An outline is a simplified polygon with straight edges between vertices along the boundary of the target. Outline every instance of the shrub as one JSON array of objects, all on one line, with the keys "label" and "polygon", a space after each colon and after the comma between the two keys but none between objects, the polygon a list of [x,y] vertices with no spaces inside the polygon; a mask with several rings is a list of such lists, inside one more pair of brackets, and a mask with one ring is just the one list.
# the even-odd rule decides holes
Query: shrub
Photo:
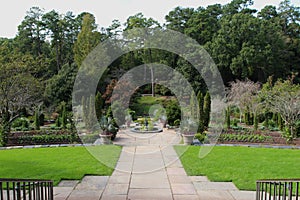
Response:
[{"label": "shrub", "polygon": [[179,126],[181,121],[179,120],[181,119],[176,119],[174,122],[174,126]]},{"label": "shrub", "polygon": [[232,122],[232,126],[237,127],[238,125],[238,120],[237,119],[233,119]]},{"label": "shrub", "polygon": [[283,121],[281,116],[279,112],[278,114],[277,118],[278,116],[277,122],[278,120],[277,125],[278,123],[278,127],[282,132],[283,130],[283,128],[284,124],[283,126]]},{"label": "shrub", "polygon": [[226,142],[224,141],[231,142],[264,142],[270,138],[270,137],[262,135],[254,134],[221,134],[219,140],[221,142]]},{"label": "shrub", "polygon": [[205,141],[206,137],[206,133],[196,133],[194,137],[199,140],[199,142],[203,143]]},{"label": "shrub", "polygon": [[169,125],[174,126],[174,124],[175,120],[180,119],[181,119],[181,111],[179,105],[177,101],[169,101],[169,102],[166,108],[166,111],[168,122]]},{"label": "shrub", "polygon": [[272,121],[274,120],[269,120],[268,124],[270,129],[273,128],[277,127],[276,126],[276,122]]},{"label": "shrub", "polygon": [[231,121],[230,116],[231,110],[230,112],[230,108],[229,105],[225,111],[225,120],[227,129],[230,129],[231,127],[230,125]]},{"label": "shrub", "polygon": [[201,91],[199,91],[197,95],[197,98],[199,106],[199,113],[198,132],[202,132],[201,133],[205,130],[204,119],[204,97]]},{"label": "shrub", "polygon": [[61,122],[60,117],[58,117],[55,122],[55,126],[58,127],[60,127],[61,126]]},{"label": "shrub", "polygon": [[62,115],[61,120],[62,123],[61,124],[63,129],[66,129],[67,121],[67,115],[66,106],[65,102],[62,102],[62,112],[61,117]]},{"label": "shrub", "polygon": [[297,120],[295,127],[297,128],[295,128],[297,136],[298,138],[300,135],[300,119],[298,122]]},{"label": "shrub", "polygon": [[4,146],[5,144],[3,140],[3,134],[4,134],[2,125],[0,123],[0,147]]},{"label": "shrub", "polygon": [[35,109],[34,118],[34,126],[36,130],[40,130],[40,113],[39,108],[37,108]]},{"label": "shrub", "polygon": [[17,118],[17,119],[13,121],[12,126],[12,128],[16,128],[18,127],[25,128],[29,128],[29,120],[27,118],[21,117],[22,118]]},{"label": "shrub", "polygon": [[40,131],[31,131],[23,132],[11,133],[11,134],[8,138],[8,143],[10,146],[13,145],[31,145],[52,144],[58,144],[80,142],[80,138],[78,136],[75,132],[65,131],[57,131],[44,130]]},{"label": "shrub", "polygon": [[258,117],[256,113],[254,115],[254,130],[257,130],[258,128]]},{"label": "shrub", "polygon": [[208,128],[210,120],[211,104],[211,98],[209,92],[207,92],[204,98],[203,111],[204,116],[203,117],[203,123],[205,128]]}]

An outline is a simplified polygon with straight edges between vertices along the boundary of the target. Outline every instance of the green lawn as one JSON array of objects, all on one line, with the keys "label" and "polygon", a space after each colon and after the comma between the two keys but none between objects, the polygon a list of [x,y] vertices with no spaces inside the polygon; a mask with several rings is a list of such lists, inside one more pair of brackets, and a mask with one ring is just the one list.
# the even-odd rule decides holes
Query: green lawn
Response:
[{"label": "green lawn", "polygon": [[145,104],[152,105],[158,103],[160,102],[158,101],[162,98],[158,97],[147,96],[143,96],[139,98],[138,99],[138,103],[141,104]]},{"label": "green lawn", "polygon": [[[198,154],[200,147],[192,146],[181,156],[181,160],[186,171],[190,176],[199,175],[205,175],[212,181],[233,181],[237,187],[242,190],[256,190],[255,184],[256,179],[296,178],[300,178],[300,150],[282,149],[259,148],[239,147],[214,147],[212,151],[204,159],[199,159]],[[184,146],[176,146],[175,148],[178,154],[186,149]]]},{"label": "green lawn", "polygon": [[159,97],[146,96],[142,96],[137,99],[137,103],[134,103],[133,106],[134,110],[135,110],[137,115],[139,116],[143,116],[149,114],[149,110],[152,105],[159,104],[163,99]]},{"label": "green lawn", "polygon": [[102,163],[106,163],[109,161],[109,166],[115,166],[120,154],[121,148],[122,147],[110,145],[108,146],[99,146],[89,147],[90,150],[97,154],[96,159],[83,147],[71,147],[49,148],[20,149],[8,150],[0,150],[0,178],[26,178],[49,179],[54,180],[55,185],[58,184],[61,179],[82,179],[84,175],[111,175],[113,169],[104,165],[97,160],[105,161]]}]

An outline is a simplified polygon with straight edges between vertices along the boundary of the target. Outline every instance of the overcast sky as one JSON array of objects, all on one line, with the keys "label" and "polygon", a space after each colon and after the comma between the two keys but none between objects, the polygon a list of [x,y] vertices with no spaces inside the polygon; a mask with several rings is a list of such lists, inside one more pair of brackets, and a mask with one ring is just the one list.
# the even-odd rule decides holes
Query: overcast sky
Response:
[{"label": "overcast sky", "polygon": [[[112,20],[117,19],[124,23],[128,17],[140,12],[141,12],[147,17],[151,17],[162,23],[164,22],[164,17],[170,11],[177,6],[188,7],[192,7],[196,8],[200,6],[206,6],[218,3],[223,4],[229,3],[232,0],[104,0],[32,0],[7,0],[1,5],[0,12],[0,37],[7,37],[11,38],[15,36],[17,32],[17,27],[21,22],[23,20],[26,13],[31,7],[38,6],[45,9],[46,12],[53,10],[53,9],[57,11],[61,14],[71,11],[76,15],[84,11],[90,12],[95,15],[97,24],[101,27],[107,27],[111,24]],[[278,6],[281,0],[254,0],[254,6],[256,9],[260,9],[267,5],[273,5]],[[300,7],[300,0],[290,0],[295,5]]]}]

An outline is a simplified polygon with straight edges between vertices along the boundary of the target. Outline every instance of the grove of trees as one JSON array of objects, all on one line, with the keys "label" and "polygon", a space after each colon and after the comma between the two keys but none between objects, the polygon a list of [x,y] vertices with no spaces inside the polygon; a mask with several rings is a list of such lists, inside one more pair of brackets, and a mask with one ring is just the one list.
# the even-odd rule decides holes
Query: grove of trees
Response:
[{"label": "grove of trees", "polygon": [[269,114],[272,113],[272,120],[282,132],[282,136],[289,142],[298,137],[299,133],[297,130],[300,119],[300,84],[294,84],[294,77],[284,80],[279,79],[275,81],[270,77],[267,82],[262,85],[249,80],[232,82],[228,94],[228,100],[229,102],[226,114],[226,120],[227,128],[230,128],[230,107],[237,107],[240,114],[240,123],[243,120],[246,125],[253,125],[254,130],[258,129],[259,118],[264,119],[264,124],[268,129]]},{"label": "grove of trees", "polygon": [[[235,80],[258,82],[262,84],[268,83],[268,77],[273,76],[273,84],[264,100],[272,111],[280,113],[292,135],[294,122],[299,117],[299,113],[285,114],[288,110],[294,110],[299,104],[299,95],[296,101],[290,99],[280,99],[282,95],[287,98],[291,95],[298,95],[300,79],[300,8],[291,4],[290,0],[283,0],[277,7],[268,5],[259,11],[251,8],[253,0],[233,0],[225,5],[216,4],[205,7],[191,8],[176,7],[165,15],[165,23],[161,24],[154,19],[145,17],[141,12],[129,17],[124,24],[114,19],[110,27],[100,27],[96,22],[93,14],[84,12],[75,16],[71,11],[64,14],[59,13],[54,10],[47,12],[38,7],[32,7],[18,27],[18,34],[13,38],[0,38],[0,145],[5,144],[6,136],[10,131],[10,127],[13,120],[21,116],[34,116],[34,110],[40,109],[49,116],[65,105],[66,111],[71,111],[71,98],[73,85],[78,69],[85,58],[93,49],[98,44],[108,38],[118,38],[124,31],[136,28],[142,28],[171,29],[187,35],[194,39],[208,51],[214,60],[222,76],[225,85],[229,87]],[[105,95],[100,99],[101,94],[106,94],[108,86],[120,78],[125,72],[134,67],[146,63],[161,63],[169,66],[183,74],[191,84],[196,94],[201,92],[206,95],[206,86],[201,76],[191,65],[178,55],[155,49],[144,49],[129,52],[113,62],[100,81],[97,90],[98,101],[106,111],[110,105]],[[210,119],[204,119],[204,126],[208,125]],[[160,92],[164,94],[171,92],[165,89]],[[289,77],[293,77],[292,82],[286,81]],[[239,106],[244,109],[245,105],[239,102]],[[248,109],[258,110],[251,105]]]}]

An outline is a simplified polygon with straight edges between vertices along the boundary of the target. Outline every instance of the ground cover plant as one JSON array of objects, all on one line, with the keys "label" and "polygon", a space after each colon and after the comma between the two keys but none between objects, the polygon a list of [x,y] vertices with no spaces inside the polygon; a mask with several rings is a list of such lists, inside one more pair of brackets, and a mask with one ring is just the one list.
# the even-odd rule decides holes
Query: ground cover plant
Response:
[{"label": "ground cover plant", "polygon": [[[257,179],[275,179],[300,178],[300,150],[292,149],[259,148],[239,147],[214,147],[213,149],[205,158],[201,159],[198,157],[199,151],[201,147],[191,146],[183,154],[180,158],[183,165],[188,175],[192,176],[203,175],[207,176],[212,181],[232,181],[240,190],[255,190],[256,188],[255,184]],[[186,147],[182,146],[176,146],[175,149],[180,156],[186,149]]]},{"label": "ground cover plant", "polygon": [[[61,179],[74,179],[78,180],[82,179],[84,175],[99,175],[108,176],[112,174],[113,168],[107,166],[102,163],[109,163],[109,166],[115,166],[120,154],[121,147],[112,145],[106,145],[102,146],[89,147],[89,149],[93,151],[94,154],[97,153],[97,160],[83,147],[71,147],[49,148],[20,149],[6,150],[0,150],[0,177],[3,178],[48,179],[54,180],[54,184],[57,185]],[[99,159],[105,162],[98,162]]]}]

